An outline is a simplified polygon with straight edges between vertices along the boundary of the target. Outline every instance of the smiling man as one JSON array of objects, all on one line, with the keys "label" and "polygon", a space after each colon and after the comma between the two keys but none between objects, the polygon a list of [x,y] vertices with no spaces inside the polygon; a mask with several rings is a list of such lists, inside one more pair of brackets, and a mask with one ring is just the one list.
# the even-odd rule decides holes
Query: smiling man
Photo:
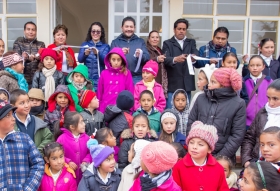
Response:
[{"label": "smiling man", "polygon": [[[150,59],[150,56],[146,47],[146,45],[143,39],[139,38],[134,32],[135,32],[135,20],[131,17],[127,17],[123,19],[121,28],[123,33],[119,35],[116,39],[112,41],[111,45],[111,49],[115,47],[119,47],[122,48],[123,52],[125,55],[128,63],[128,67],[132,75],[134,84],[142,80],[142,68],[145,63]],[[140,63],[140,65],[137,70],[137,65],[140,54],[140,50],[142,50],[143,54]]]}]

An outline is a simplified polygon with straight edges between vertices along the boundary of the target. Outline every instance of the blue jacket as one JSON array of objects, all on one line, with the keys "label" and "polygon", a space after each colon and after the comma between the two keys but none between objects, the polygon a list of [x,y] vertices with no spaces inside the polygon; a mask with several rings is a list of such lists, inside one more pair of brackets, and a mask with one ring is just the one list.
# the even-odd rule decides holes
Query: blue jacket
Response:
[{"label": "blue jacket", "polygon": [[[199,57],[210,58],[223,58],[224,55],[229,51],[226,50],[220,53],[216,52],[215,50],[210,47],[209,48],[209,55],[206,55],[206,49],[207,45],[206,45],[199,47]],[[197,60],[195,64],[194,65],[193,63],[194,67],[199,68],[205,67],[206,64],[209,64],[209,61]],[[235,53],[236,55],[236,49],[232,47],[230,47],[230,51],[229,52]],[[222,61],[220,60],[216,67],[219,68],[222,66]],[[237,69],[238,68],[240,63],[238,59]]]},{"label": "blue jacket", "polygon": [[[97,90],[98,78],[99,80],[98,72],[97,59],[97,55],[96,55],[91,51],[89,55],[87,57],[84,53],[84,52],[86,48],[81,48],[79,52],[78,59],[78,60],[80,63],[84,63],[88,68],[88,75],[89,79],[93,81],[94,85],[94,89]],[[100,73],[101,75],[101,71],[105,69],[104,59],[107,54],[108,54],[110,50],[110,46],[101,42],[96,43],[96,44],[91,40],[92,41],[83,42],[81,46],[85,46],[87,45],[90,47],[95,47],[98,49],[99,53]]]},{"label": "blue jacket", "polygon": [[[150,59],[150,56],[145,43],[143,39],[134,34],[130,39],[125,38],[123,35],[124,34],[120,34],[116,39],[112,41],[111,45],[111,49],[115,47],[119,47],[121,48],[125,47],[129,48],[129,53],[125,55],[128,63],[128,67],[131,72],[132,76],[141,76],[142,74],[142,68],[145,63]],[[140,49],[143,51],[143,55],[141,61],[141,65],[138,70],[139,71],[134,72],[134,71],[136,68],[138,60],[138,58],[134,57],[134,52],[135,54],[136,49]]]}]

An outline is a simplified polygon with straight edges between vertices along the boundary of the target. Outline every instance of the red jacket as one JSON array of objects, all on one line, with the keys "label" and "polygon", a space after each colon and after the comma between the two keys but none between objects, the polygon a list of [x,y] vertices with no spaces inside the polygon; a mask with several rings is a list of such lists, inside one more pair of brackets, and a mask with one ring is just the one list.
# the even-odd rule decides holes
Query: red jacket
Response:
[{"label": "red jacket", "polygon": [[[57,69],[58,71],[62,71],[62,68],[63,54],[61,50],[58,55],[58,58],[56,62]],[[75,54],[72,48],[69,47],[68,50],[70,54],[73,58],[74,60],[74,64],[73,68],[75,68],[77,66],[76,57],[75,59]],[[51,44],[46,48],[56,48],[57,46],[56,47],[55,43]]]},{"label": "red jacket", "polygon": [[201,167],[202,171],[199,170],[200,167],[194,165],[190,155],[188,153],[183,159],[177,162],[173,169],[173,177],[176,183],[181,187],[183,191],[193,191],[197,190],[210,191],[229,191],[225,176],[223,167],[219,164],[211,154],[208,154],[207,158],[207,162],[205,166]]}]

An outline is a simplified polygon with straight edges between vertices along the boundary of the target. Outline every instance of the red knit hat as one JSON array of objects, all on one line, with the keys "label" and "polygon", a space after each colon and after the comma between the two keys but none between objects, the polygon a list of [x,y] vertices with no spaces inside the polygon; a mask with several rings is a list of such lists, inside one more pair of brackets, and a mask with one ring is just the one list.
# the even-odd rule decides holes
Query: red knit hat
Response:
[{"label": "red knit hat", "polygon": [[149,60],[144,66],[142,70],[143,71],[149,72],[153,74],[153,76],[155,76],[156,78],[158,71],[158,63],[152,60]]},{"label": "red knit hat", "polygon": [[95,96],[96,96],[95,92],[94,92],[91,90],[84,90],[81,94],[81,96],[79,100],[79,105],[83,108],[87,108],[90,103]]},{"label": "red knit hat", "polygon": [[236,91],[240,90],[242,87],[242,78],[240,74],[234,69],[230,68],[220,68],[216,70],[215,70],[212,75],[214,75],[214,76],[219,83],[224,87],[231,87]]},{"label": "red knit hat", "polygon": [[40,56],[41,56],[41,62],[43,62],[43,61],[46,56],[50,56],[51,57],[56,61],[57,61],[57,55],[56,51],[53,50],[49,48],[46,48],[42,49]]}]

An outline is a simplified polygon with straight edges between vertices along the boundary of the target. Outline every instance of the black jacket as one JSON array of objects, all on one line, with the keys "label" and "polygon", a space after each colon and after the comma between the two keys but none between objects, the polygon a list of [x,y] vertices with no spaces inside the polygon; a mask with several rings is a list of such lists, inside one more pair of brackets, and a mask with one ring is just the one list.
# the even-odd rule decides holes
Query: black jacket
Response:
[{"label": "black jacket", "polygon": [[241,144],[244,138],[246,131],[246,108],[245,101],[238,96],[237,95],[232,88],[221,88],[213,90],[206,90],[205,94],[199,95],[193,107],[189,116],[188,122],[187,135],[189,134],[190,129],[193,122],[198,120],[206,124],[212,125],[217,128],[218,137],[218,141],[215,146],[215,150],[211,153],[214,155],[222,155],[226,156],[230,158],[234,161],[236,152]]},{"label": "black jacket", "polygon": [[88,109],[84,109],[81,113],[80,111],[81,116],[82,116],[85,123],[85,128],[86,134],[90,136],[94,134],[96,130],[95,129],[99,130],[99,129],[104,127],[104,115],[100,111],[94,110],[92,114]]},{"label": "black jacket", "polygon": [[196,48],[196,42],[194,39],[190,39],[186,38],[183,45],[183,49],[182,51],[181,47],[174,37],[171,38],[171,39],[164,41],[162,51],[166,55],[166,59],[164,60],[164,64],[167,72],[168,82],[168,92],[174,92],[178,89],[183,89],[186,91],[192,91],[196,89],[195,86],[195,75],[190,75],[189,72],[188,66],[186,61],[181,63],[178,63],[174,64],[173,61],[174,57],[178,56],[182,54],[193,54],[198,55],[198,51]]}]

